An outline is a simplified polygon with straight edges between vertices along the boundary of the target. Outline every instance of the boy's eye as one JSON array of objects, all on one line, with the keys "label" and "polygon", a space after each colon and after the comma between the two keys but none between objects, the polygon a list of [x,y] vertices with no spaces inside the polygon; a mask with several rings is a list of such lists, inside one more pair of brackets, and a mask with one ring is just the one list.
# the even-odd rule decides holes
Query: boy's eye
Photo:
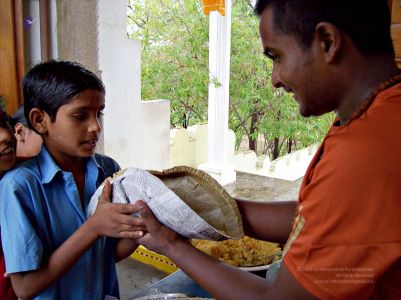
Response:
[{"label": "boy's eye", "polygon": [[100,118],[103,116],[104,116],[104,112],[100,111],[99,113],[98,111],[97,117]]}]

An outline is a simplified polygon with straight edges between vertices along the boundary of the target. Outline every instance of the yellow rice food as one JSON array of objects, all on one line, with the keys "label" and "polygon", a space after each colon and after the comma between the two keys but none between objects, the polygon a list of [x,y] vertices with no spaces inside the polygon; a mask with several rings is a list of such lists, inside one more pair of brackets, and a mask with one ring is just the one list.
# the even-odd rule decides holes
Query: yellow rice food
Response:
[{"label": "yellow rice food", "polygon": [[278,244],[259,240],[246,236],[238,240],[211,241],[201,240],[192,240],[191,242],[196,248],[213,257],[234,266],[241,267],[248,267],[266,265],[277,259],[281,252],[281,249]]}]

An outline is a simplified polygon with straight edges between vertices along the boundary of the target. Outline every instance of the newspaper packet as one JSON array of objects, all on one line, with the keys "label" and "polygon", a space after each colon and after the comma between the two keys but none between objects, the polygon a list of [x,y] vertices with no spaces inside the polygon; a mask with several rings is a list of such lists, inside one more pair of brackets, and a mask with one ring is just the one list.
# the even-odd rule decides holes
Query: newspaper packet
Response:
[{"label": "newspaper packet", "polygon": [[[242,220],[236,203],[220,184],[205,172],[185,166],[159,171],[148,171],[132,167],[118,172],[111,177],[112,189],[112,203],[133,203],[139,200],[145,201],[155,216],[161,223],[185,237],[189,238],[209,240],[240,239],[243,235]],[[104,185],[102,184],[91,198],[88,209],[88,216],[93,215]]]}]

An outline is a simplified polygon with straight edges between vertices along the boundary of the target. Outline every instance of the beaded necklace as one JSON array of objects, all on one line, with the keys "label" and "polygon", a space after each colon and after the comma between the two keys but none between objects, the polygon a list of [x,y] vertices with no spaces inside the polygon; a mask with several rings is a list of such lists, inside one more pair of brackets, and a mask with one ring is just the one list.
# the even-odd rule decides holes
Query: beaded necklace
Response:
[{"label": "beaded necklace", "polygon": [[396,84],[401,82],[401,73],[399,73],[379,85],[377,89],[366,99],[358,109],[358,110],[353,113],[350,119],[347,123],[349,123],[354,120],[358,118],[366,112],[369,108],[379,93],[387,89]]}]

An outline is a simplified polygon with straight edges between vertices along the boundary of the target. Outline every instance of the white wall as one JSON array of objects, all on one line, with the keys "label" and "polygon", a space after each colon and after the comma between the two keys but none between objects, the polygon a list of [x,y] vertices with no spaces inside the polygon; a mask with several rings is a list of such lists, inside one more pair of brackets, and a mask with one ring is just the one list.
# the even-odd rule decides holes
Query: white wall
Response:
[{"label": "white wall", "polygon": [[134,141],[132,146],[139,148],[139,153],[138,157],[130,157],[131,161],[129,165],[136,166],[141,168],[159,170],[168,168],[169,164],[169,151],[170,129],[170,101],[166,100],[154,100],[150,101],[141,101],[141,112],[140,117],[136,124],[139,129],[136,133],[136,137],[138,138],[139,144]]},{"label": "white wall", "polygon": [[198,166],[199,165],[208,161],[208,128],[207,124],[199,124],[188,127],[186,131],[187,132],[188,132],[189,137],[193,139],[194,147],[194,154],[193,152],[194,158],[194,165]]},{"label": "white wall", "polygon": [[98,5],[98,43],[99,67],[102,79],[106,87],[106,106],[104,120],[104,152],[118,161],[123,168],[131,166],[148,169],[160,169],[168,167],[169,139],[169,101],[161,100],[150,102],[141,102],[141,81],[140,77],[141,65],[141,43],[127,39],[126,27],[127,9],[125,0],[99,0]]},{"label": "white wall", "polygon": [[[170,150],[169,157],[170,167],[185,165],[188,166],[196,167],[195,160],[195,138],[191,137],[187,130],[183,128],[175,128],[170,130]],[[206,158],[207,156],[207,149],[206,151]]]},{"label": "white wall", "polygon": [[[182,165],[191,166],[197,168],[208,160],[208,124],[196,124],[198,125],[189,126],[187,129],[183,128],[174,128],[170,130],[170,153],[169,157],[170,167]],[[228,132],[227,151],[227,156],[230,163],[234,162],[235,133],[230,129]]]}]

